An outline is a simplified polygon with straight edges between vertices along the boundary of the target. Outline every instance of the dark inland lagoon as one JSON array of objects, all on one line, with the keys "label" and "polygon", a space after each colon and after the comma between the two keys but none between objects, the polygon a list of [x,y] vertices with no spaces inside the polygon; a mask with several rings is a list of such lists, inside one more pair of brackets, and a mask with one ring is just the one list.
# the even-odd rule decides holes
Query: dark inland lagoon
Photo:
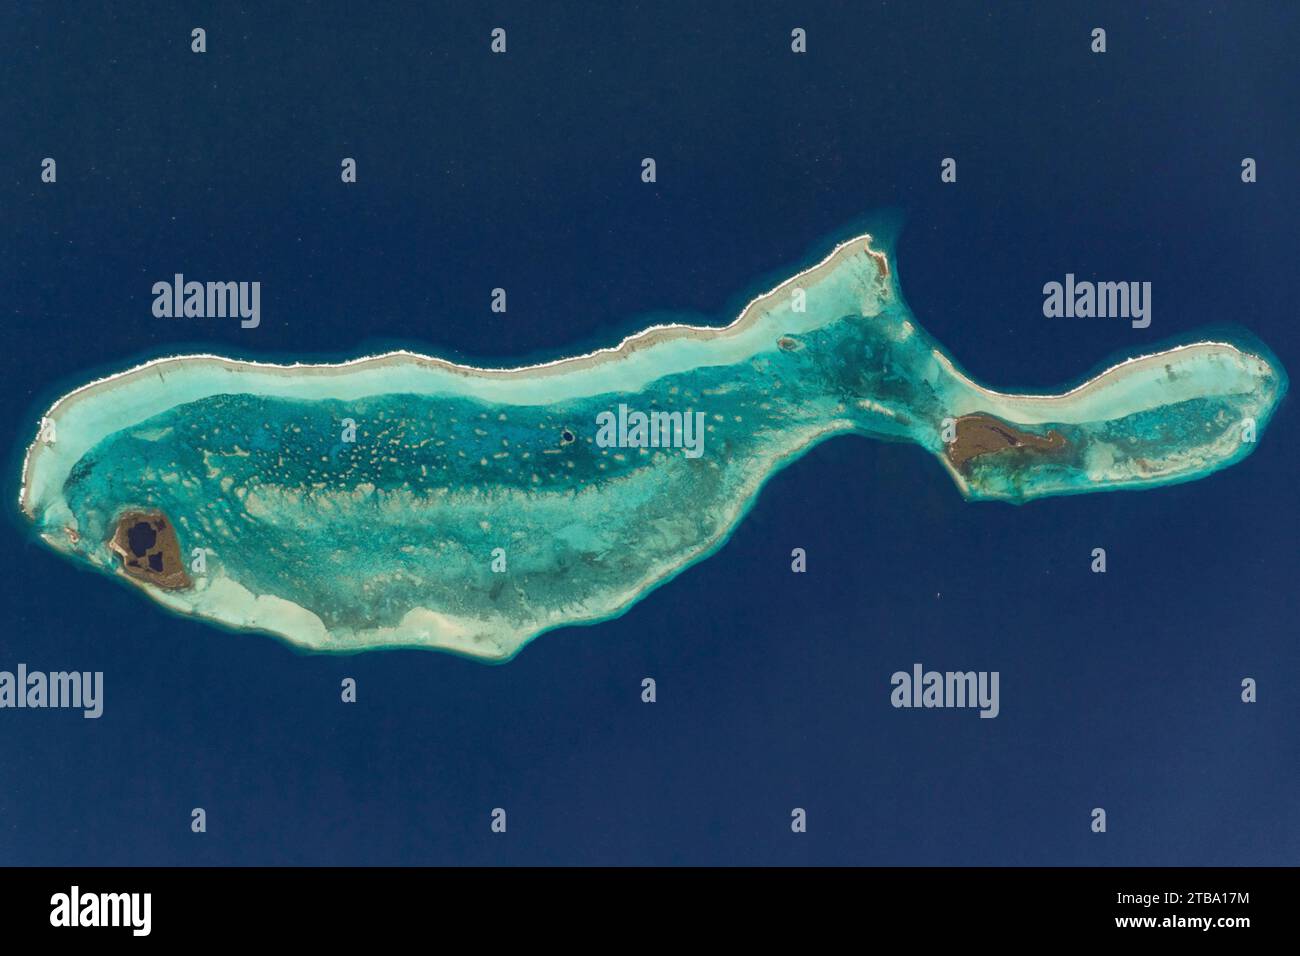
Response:
[{"label": "dark inland lagoon", "polygon": [[[1214,11],[1182,4],[954,5],[941,17],[927,4],[396,5],[383,11],[331,1],[289,10],[190,11],[166,4],[11,15],[0,60],[0,285],[7,346],[0,355],[9,504],[0,559],[0,670],[103,672],[102,717],[67,709],[0,709],[0,864],[610,864],[1289,865],[1300,859],[1296,545],[1300,433],[1294,397],[1285,398],[1251,456],[1202,480],[1151,490],[1051,498],[1022,505],[964,501],[943,467],[917,446],[835,437],[776,475],[726,544],[613,621],[549,631],[500,667],[418,649],[327,656],[170,614],[127,584],[75,566],[35,540],[16,506],[22,456],[44,408],[70,388],[157,356],[200,351],[263,361],[343,360],[398,346],[488,366],[534,362],[605,346],[664,318],[725,325],[750,296],[826,255],[841,238],[886,223],[903,292],[918,321],[978,381],[1001,390],[1066,388],[1114,359],[1223,331],[1261,344],[1294,376],[1300,364],[1295,318],[1298,127],[1291,43],[1300,27],[1296,5],[1261,3]],[[155,318],[151,286],[174,276],[261,282],[261,320]],[[1000,713],[891,707],[891,674],[925,669],[1000,673]],[[1043,285],[1078,278],[1151,282],[1151,323],[1043,316]],[[508,54],[488,51],[495,26],[509,30]],[[1092,54],[1088,33],[1106,27],[1109,52]],[[791,53],[791,28],[807,29],[808,54]],[[509,289],[508,313],[490,310],[492,289]],[[192,27],[207,29],[207,53],[190,52]],[[357,182],[340,182],[342,158],[357,158]],[[509,812],[508,833],[491,832],[493,809]],[[41,183],[43,158],[57,159],[57,182]],[[807,833],[791,833],[793,808],[806,810]],[[1091,832],[1093,808],[1106,809],[1107,833]],[[940,181],[944,158],[957,159],[957,182]],[[807,573],[791,573],[793,548],[807,552]],[[191,832],[192,809],[206,810],[207,833]],[[1257,160],[1258,181],[1242,183],[1244,157]],[[643,158],[656,159],[656,182],[641,181]],[[344,679],[356,680],[356,703],[340,701]]]}]

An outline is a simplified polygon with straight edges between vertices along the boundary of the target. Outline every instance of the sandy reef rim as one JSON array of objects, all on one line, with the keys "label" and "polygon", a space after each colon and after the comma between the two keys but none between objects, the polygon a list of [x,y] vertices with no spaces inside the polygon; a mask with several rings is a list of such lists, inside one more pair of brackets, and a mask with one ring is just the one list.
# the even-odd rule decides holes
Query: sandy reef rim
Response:
[{"label": "sandy reef rim", "polygon": [[[595,349],[586,353],[528,365],[493,367],[465,364],[407,349],[399,349],[332,362],[299,362],[285,363],[231,358],[214,353],[191,353],[159,357],[83,384],[55,400],[43,414],[34,440],[25,448],[18,499],[19,509],[31,520],[35,515],[29,495],[33,465],[45,443],[39,438],[40,424],[98,394],[150,374],[160,374],[168,368],[208,363],[233,372],[252,370],[284,377],[307,375],[325,377],[380,370],[386,367],[417,366],[446,372],[463,377],[493,380],[530,379],[582,371],[622,360],[660,343],[683,339],[706,340],[740,333],[759,319],[765,303],[793,285],[831,270],[840,259],[863,251],[875,260],[881,276],[894,280],[886,252],[872,248],[872,234],[865,232],[840,242],[825,257],[750,299],[729,324],[718,326],[677,323],[653,325],[624,337],[617,345]],[[934,359],[973,389],[995,400],[1026,402],[1054,402],[1089,391],[1111,375],[1136,370],[1156,360],[1189,350],[1225,350],[1240,355],[1251,355],[1232,343],[1220,341],[1196,341],[1123,359],[1068,390],[1057,393],[1006,393],[989,389],[970,378],[943,351],[933,350]]]},{"label": "sandy reef rim", "polygon": [[[616,361],[658,343],[680,338],[707,339],[742,331],[758,318],[763,302],[803,279],[825,272],[840,258],[860,249],[875,259],[883,276],[891,274],[886,253],[873,249],[871,233],[862,233],[837,244],[823,259],[751,298],[732,321],[724,326],[697,326],[680,323],[654,325],[624,337],[617,345],[601,348],[576,356],[568,356],[546,362],[519,366],[483,367],[460,363],[402,348],[335,362],[302,362],[286,363],[233,359],[213,353],[193,353],[159,357],[83,384],[55,400],[41,416],[41,423],[65,407],[80,402],[103,390],[175,364],[212,363],[234,370],[254,369],[275,374],[343,375],[386,365],[414,364],[465,376],[498,379],[522,378],[576,371]],[[28,502],[29,477],[34,457],[42,445],[39,436],[29,444],[24,454],[18,503],[21,510],[30,518],[34,517]]]}]

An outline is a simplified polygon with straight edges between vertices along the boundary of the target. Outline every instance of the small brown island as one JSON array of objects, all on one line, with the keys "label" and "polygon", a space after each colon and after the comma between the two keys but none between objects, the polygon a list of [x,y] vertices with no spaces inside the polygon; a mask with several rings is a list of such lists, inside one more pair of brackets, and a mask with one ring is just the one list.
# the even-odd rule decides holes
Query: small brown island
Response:
[{"label": "small brown island", "polygon": [[110,547],[122,560],[122,570],[128,577],[150,583],[164,589],[177,590],[190,587],[192,582],[186,573],[177,536],[171,523],[161,511],[127,510],[120,515]]},{"label": "small brown island", "polygon": [[956,439],[946,445],[946,453],[953,466],[964,472],[968,470],[969,462],[977,457],[1012,449],[1022,449],[1034,452],[1050,453],[1064,449],[1067,444],[1065,437],[1057,430],[1050,430],[1043,436],[1020,430],[993,416],[981,413],[975,413],[956,419]]}]

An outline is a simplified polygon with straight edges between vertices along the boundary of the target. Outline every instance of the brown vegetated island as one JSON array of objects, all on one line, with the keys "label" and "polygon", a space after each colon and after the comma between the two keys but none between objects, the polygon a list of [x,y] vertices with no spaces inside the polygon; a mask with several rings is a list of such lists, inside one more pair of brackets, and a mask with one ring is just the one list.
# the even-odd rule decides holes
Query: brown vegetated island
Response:
[{"label": "brown vegetated island", "polygon": [[999,419],[987,414],[977,413],[964,416],[956,420],[956,439],[947,445],[946,452],[949,459],[955,467],[965,471],[973,458],[1016,449],[1025,449],[1035,452],[1051,453],[1064,449],[1067,444],[1065,437],[1057,430],[1049,430],[1044,437],[1018,429]]}]

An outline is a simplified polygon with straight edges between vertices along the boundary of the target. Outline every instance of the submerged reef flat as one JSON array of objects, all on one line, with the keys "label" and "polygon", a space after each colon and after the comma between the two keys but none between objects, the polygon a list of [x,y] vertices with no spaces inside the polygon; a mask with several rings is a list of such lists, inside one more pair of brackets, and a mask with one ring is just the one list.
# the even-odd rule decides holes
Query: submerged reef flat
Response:
[{"label": "submerged reef flat", "polygon": [[336,652],[402,646],[439,648],[487,660],[505,660],[546,629],[611,618],[726,539],[771,474],[831,435],[850,433],[918,443],[939,459],[966,498],[1020,502],[1052,495],[1157,486],[1204,476],[1248,455],[1288,386],[1284,371],[1271,359],[1229,342],[1198,342],[1131,358],[1060,394],[1003,394],[971,381],[913,320],[886,254],[864,235],[837,246],[827,258],[754,299],[725,328],[659,325],[606,350],[534,366],[483,370],[401,350],[334,365],[274,365],[199,354],[164,358],[91,383],[57,400],[44,416],[24,461],[18,504],[45,543],[126,580],[175,611],[236,628],[270,632],[304,648]]}]

